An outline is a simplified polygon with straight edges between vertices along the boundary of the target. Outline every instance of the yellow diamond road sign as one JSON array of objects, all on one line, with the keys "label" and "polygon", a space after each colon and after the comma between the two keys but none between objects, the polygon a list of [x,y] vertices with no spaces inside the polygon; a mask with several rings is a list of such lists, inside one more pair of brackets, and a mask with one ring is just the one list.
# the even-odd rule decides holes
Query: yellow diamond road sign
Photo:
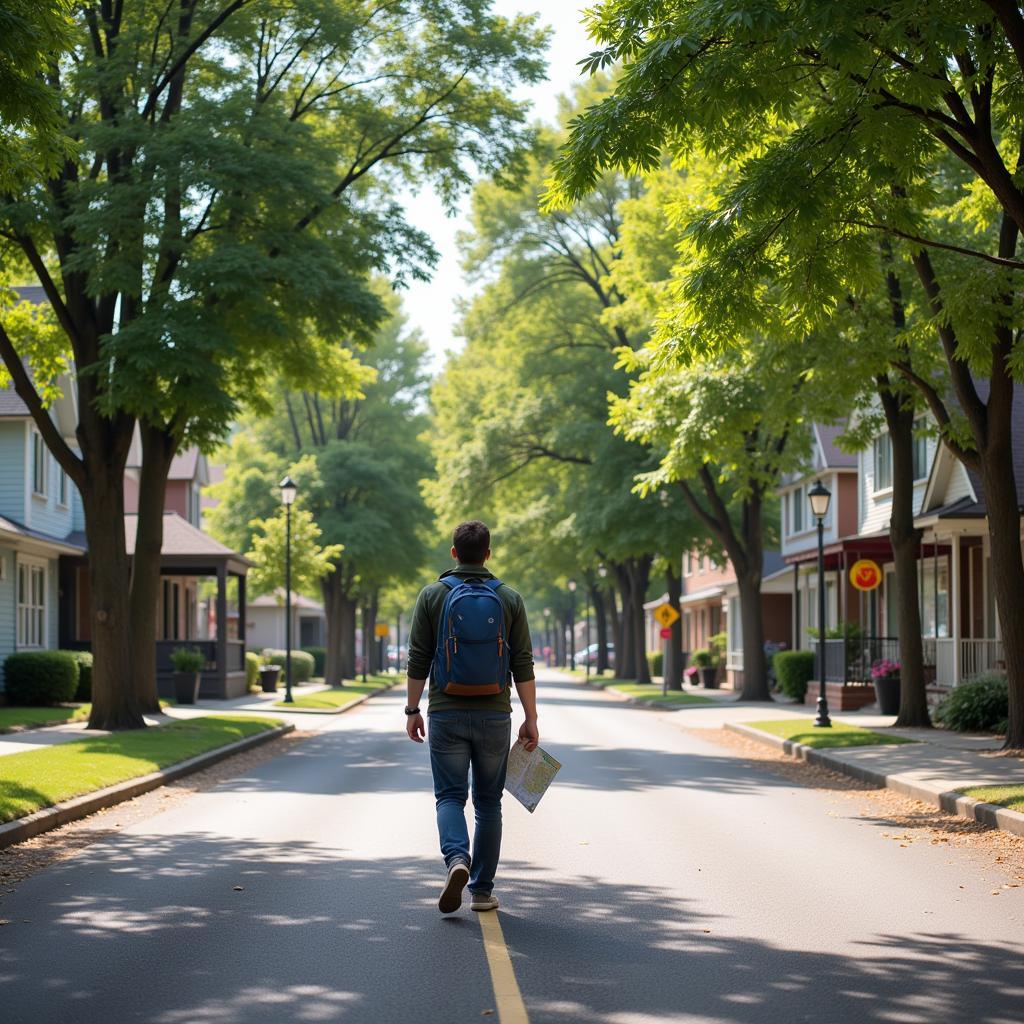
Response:
[{"label": "yellow diamond road sign", "polygon": [[654,616],[663,628],[668,628],[680,617],[679,612],[669,604],[665,603],[657,607],[654,611]]}]

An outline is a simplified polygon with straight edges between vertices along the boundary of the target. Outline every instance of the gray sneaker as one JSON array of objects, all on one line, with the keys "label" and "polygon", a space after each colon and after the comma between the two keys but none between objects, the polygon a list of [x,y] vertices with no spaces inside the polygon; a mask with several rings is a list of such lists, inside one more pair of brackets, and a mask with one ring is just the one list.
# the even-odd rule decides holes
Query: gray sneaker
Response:
[{"label": "gray sneaker", "polygon": [[441,914],[450,914],[455,912],[462,906],[462,893],[469,879],[469,866],[462,860],[453,863],[448,871],[444,888],[439,899],[438,906]]},{"label": "gray sneaker", "polygon": [[478,912],[496,910],[499,906],[498,898],[490,894],[476,893],[471,893],[471,910]]}]

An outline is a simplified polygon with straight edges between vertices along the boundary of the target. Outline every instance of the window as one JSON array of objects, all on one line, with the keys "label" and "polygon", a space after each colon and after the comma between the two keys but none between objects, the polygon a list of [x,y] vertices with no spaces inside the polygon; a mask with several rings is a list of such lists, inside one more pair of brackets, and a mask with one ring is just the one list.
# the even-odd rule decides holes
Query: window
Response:
[{"label": "window", "polygon": [[46,640],[45,622],[46,580],[44,567],[25,563],[18,565],[17,647],[21,648],[40,648],[45,646]]},{"label": "window", "polygon": [[794,534],[804,531],[804,516],[805,488],[801,486],[791,493],[791,532]]},{"label": "window", "polygon": [[58,471],[58,503],[64,507],[68,507],[68,475],[62,467]]},{"label": "window", "polygon": [[32,485],[33,493],[39,496],[45,497],[47,493],[47,474],[48,454],[40,434],[36,431],[32,431]]},{"label": "window", "polygon": [[890,488],[892,484],[892,453],[891,440],[887,432],[874,440],[873,449],[874,477],[874,491],[876,492]]},{"label": "window", "polygon": [[176,640],[181,639],[180,622],[180,588],[177,582],[167,579],[163,580],[163,610],[162,635],[161,640]]},{"label": "window", "polygon": [[692,576],[693,570],[693,553],[688,551],[683,555],[683,575],[686,577]]},{"label": "window", "polygon": [[913,444],[913,476],[915,481],[919,481],[928,477],[930,468],[928,460],[928,438],[920,432],[923,426],[923,420],[918,419],[915,423],[915,432]]}]

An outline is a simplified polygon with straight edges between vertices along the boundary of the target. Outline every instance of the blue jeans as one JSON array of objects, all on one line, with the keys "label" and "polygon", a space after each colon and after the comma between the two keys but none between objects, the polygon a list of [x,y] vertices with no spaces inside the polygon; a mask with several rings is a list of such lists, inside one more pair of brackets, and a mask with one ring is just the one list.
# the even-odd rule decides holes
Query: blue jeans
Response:
[{"label": "blue jeans", "polygon": [[[511,715],[503,712],[449,710],[430,713],[428,737],[441,851],[447,867],[460,859],[470,864],[469,890],[475,893],[490,894],[499,858],[502,830],[501,800],[506,776],[511,730]],[[468,794],[471,767],[475,831],[471,856],[465,810]]]}]

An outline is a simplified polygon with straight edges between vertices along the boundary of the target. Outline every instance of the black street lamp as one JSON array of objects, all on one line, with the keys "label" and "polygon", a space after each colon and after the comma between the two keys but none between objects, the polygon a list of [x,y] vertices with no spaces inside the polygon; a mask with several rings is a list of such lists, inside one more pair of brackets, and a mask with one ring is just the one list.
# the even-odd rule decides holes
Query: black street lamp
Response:
[{"label": "black street lamp", "polygon": [[[599,643],[599,650],[597,656],[597,662],[596,666],[599,672],[603,675],[604,670],[607,666],[608,657],[607,650],[607,642],[603,644]],[[602,584],[608,575],[608,569],[603,563],[598,566],[597,572]],[[599,622],[598,631],[599,641],[603,629],[607,629],[606,623],[602,626]]]},{"label": "black street lamp", "polygon": [[286,595],[286,657],[285,672],[286,690],[284,703],[293,703],[291,653],[292,648],[291,573],[291,508],[297,496],[297,485],[287,476],[280,482],[281,499],[286,511],[285,585]]},{"label": "black street lamp", "polygon": [[832,493],[818,479],[808,493],[812,513],[817,520],[818,556],[818,656],[819,696],[817,702],[817,715],[814,722],[815,727],[831,727],[832,723],[829,716],[826,693],[825,674],[826,603],[824,557],[824,520],[828,513]]},{"label": "black street lamp", "polygon": [[575,599],[575,593],[578,585],[574,579],[570,579],[567,584],[570,595],[570,640],[569,669],[575,669],[575,612],[576,608]]}]

